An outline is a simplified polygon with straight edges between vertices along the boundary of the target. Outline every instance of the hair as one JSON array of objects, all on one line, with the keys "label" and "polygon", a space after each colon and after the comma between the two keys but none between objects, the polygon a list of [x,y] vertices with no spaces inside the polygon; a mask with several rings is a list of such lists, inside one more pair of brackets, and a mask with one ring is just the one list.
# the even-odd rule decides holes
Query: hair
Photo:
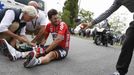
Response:
[{"label": "hair", "polygon": [[27,13],[29,16],[33,17],[37,16],[37,9],[36,11],[35,7],[31,6],[24,6],[26,7],[22,8],[22,12],[25,13]]},{"label": "hair", "polygon": [[38,9],[40,7],[38,3],[35,1],[30,1],[28,4],[28,5],[33,6]]},{"label": "hair", "polygon": [[48,18],[51,19],[53,15],[57,15],[58,14],[57,10],[53,9],[52,9],[50,10],[49,10],[47,14],[48,14]]}]

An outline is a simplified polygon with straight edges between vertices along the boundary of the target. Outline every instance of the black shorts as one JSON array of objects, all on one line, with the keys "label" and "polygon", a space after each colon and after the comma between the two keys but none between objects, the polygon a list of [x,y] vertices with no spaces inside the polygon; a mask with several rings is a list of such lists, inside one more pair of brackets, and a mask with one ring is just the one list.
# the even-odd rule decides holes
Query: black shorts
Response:
[{"label": "black shorts", "polygon": [[[52,50],[55,51],[58,53],[58,58],[56,59],[64,59],[68,54],[68,49],[65,49],[59,46],[58,46]],[[46,45],[48,46],[44,46],[44,48],[46,48],[50,45]]]}]

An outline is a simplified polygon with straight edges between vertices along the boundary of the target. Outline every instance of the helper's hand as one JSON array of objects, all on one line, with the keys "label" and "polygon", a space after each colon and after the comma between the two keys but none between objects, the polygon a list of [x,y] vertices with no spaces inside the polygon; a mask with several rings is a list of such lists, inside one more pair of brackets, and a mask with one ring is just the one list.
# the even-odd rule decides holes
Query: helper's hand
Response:
[{"label": "helper's hand", "polygon": [[33,47],[37,46],[36,45],[35,43],[28,42],[27,44]]},{"label": "helper's hand", "polygon": [[19,40],[18,41],[27,43],[27,39],[26,39],[22,37],[18,36],[15,38]]},{"label": "helper's hand", "polygon": [[92,28],[93,26],[91,22],[87,23],[81,23],[81,24],[80,28],[85,30],[89,28]]},{"label": "helper's hand", "polygon": [[34,38],[31,42],[34,43],[36,42]]},{"label": "helper's hand", "polygon": [[93,27],[92,22],[89,22],[88,25],[89,28],[92,28]]},{"label": "helper's hand", "polygon": [[37,45],[34,43],[32,43],[26,39],[22,37],[18,36],[19,37],[15,37],[19,40],[18,41],[26,43],[29,45],[34,47],[35,46]]}]

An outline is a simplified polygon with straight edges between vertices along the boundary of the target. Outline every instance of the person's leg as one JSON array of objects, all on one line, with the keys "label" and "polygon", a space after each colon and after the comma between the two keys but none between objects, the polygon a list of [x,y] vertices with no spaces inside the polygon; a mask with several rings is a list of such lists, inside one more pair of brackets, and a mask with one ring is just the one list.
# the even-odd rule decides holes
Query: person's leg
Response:
[{"label": "person's leg", "polygon": [[57,47],[56,49],[50,52],[45,56],[39,58],[40,61],[41,59],[41,64],[46,64],[52,61],[53,60],[55,60],[60,59],[58,60],[65,58],[66,57],[68,53],[67,50],[63,49],[64,48]]},{"label": "person's leg", "polygon": [[[8,28],[11,32],[15,33],[15,30],[16,32],[19,27],[19,23],[17,22],[13,22],[11,26]],[[13,38],[7,39],[6,39],[11,46],[15,48],[16,46],[17,39],[16,39],[12,37]]]},{"label": "person's leg", "polygon": [[24,63],[24,65],[23,63],[24,67],[28,68],[31,67],[41,64],[46,64],[55,59],[56,59],[56,56],[54,51],[52,51],[50,52],[44,56],[42,56],[38,58],[36,57],[36,53],[34,52],[30,52],[26,58],[27,58]]},{"label": "person's leg", "polygon": [[[11,32],[15,32],[19,27],[19,23],[17,22],[13,22],[8,28]],[[12,38],[11,37],[5,34],[1,33],[0,34],[0,39],[4,39],[8,40]]]},{"label": "person's leg", "polygon": [[[2,33],[0,33],[0,38],[2,39],[6,39],[7,42],[8,40],[8,42],[11,46],[15,47],[16,42],[16,38],[15,40],[14,38]],[[8,28],[11,32],[15,32],[19,27],[19,23],[17,22],[13,22]]]},{"label": "person's leg", "polygon": [[10,39],[12,40],[8,41],[9,43],[12,47],[16,48],[16,44],[17,40],[15,39]]},{"label": "person's leg", "polygon": [[25,58],[25,56],[30,52],[20,52],[18,51],[9,44],[8,43],[7,41],[3,39],[4,40],[0,40],[1,45],[0,45],[3,49],[3,51],[2,51],[4,55],[8,57],[11,61],[13,61],[20,58]]},{"label": "person's leg", "polygon": [[9,27],[8,29],[12,32],[15,32],[19,27],[19,23],[17,22],[13,22]]},{"label": "person's leg", "polygon": [[45,56],[38,58],[41,60],[41,64],[46,64],[52,61],[53,60],[59,59],[58,58],[58,53],[56,51],[52,51],[50,52]]},{"label": "person's leg", "polygon": [[120,55],[116,66],[117,71],[121,74],[119,75],[125,75],[128,71],[129,64],[130,64],[133,53],[134,45],[134,28],[130,28],[132,27],[128,28],[127,32],[126,33],[126,37],[122,47]]},{"label": "person's leg", "polygon": [[52,61],[53,60],[62,59],[66,57],[68,53],[67,50],[62,49],[64,48],[60,48],[56,50],[54,50],[50,52],[44,56],[42,56],[38,58],[36,56],[36,52],[33,52],[29,53],[28,57],[27,55],[27,59],[24,63],[24,67],[28,68],[31,67],[41,64],[46,64]]}]

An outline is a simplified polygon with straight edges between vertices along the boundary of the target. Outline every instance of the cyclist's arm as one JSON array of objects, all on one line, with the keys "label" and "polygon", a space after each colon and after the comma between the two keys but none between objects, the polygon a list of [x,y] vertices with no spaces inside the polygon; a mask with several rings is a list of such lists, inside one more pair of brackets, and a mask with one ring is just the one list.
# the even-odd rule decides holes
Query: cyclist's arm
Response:
[{"label": "cyclist's arm", "polygon": [[58,46],[59,43],[63,40],[64,40],[63,37],[65,36],[58,34],[57,38],[53,41],[45,51],[46,51],[46,53],[50,52],[52,50],[57,46]]}]

